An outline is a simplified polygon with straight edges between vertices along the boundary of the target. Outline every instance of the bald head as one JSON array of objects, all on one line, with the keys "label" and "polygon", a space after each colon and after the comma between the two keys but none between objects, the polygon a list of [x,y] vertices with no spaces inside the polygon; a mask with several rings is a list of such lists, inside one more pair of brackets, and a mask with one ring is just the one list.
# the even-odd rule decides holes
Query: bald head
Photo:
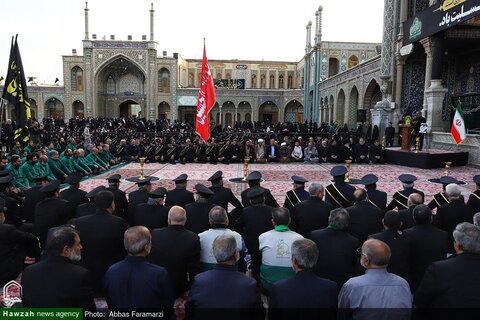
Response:
[{"label": "bald head", "polygon": [[417,193],[413,193],[409,195],[408,199],[408,203],[407,203],[409,207],[418,205],[423,204],[423,198],[421,194]]},{"label": "bald head", "polygon": [[168,224],[171,225],[185,225],[186,219],[186,212],[182,207],[178,206],[174,206],[169,210],[168,217]]},{"label": "bald head", "polygon": [[358,189],[354,191],[354,197],[356,202],[365,201],[367,201],[367,192],[363,189]]},{"label": "bald head", "polygon": [[367,269],[386,268],[389,262],[391,254],[390,248],[387,244],[382,241],[374,239],[370,239],[365,241],[362,247],[362,265]]}]

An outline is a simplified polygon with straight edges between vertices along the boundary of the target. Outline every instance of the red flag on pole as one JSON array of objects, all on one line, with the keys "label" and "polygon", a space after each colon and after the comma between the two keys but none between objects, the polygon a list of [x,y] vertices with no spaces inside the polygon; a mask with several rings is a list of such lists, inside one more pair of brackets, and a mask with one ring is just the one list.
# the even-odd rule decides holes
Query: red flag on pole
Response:
[{"label": "red flag on pole", "polygon": [[209,69],[208,62],[206,54],[205,43],[204,46],[202,66],[200,80],[200,87],[198,95],[197,109],[196,116],[196,132],[201,136],[204,141],[208,140],[210,136],[210,124],[209,113],[213,107],[216,101],[216,98],[213,80],[212,76]]}]

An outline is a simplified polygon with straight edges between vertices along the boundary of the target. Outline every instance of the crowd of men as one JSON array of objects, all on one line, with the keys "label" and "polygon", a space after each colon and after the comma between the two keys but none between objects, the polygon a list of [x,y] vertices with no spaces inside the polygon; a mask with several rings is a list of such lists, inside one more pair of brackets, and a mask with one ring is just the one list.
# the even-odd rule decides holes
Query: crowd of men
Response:
[{"label": "crowd of men", "polygon": [[[330,171],[334,181],[327,186],[314,182],[305,191],[306,178],[292,175],[293,188],[286,193],[283,208],[279,205],[269,190],[261,186],[262,172],[254,171],[247,176],[248,187],[238,200],[231,190],[223,186],[223,172],[215,172],[208,180],[211,185],[196,184],[194,193],[186,190],[188,175],[183,173],[174,179],[175,188],[170,190],[160,187],[153,190],[150,177],[138,181],[138,189],[126,195],[120,188],[121,176],[117,174],[107,177],[108,186],[100,186],[87,193],[81,189],[81,177],[95,171],[73,170],[63,178],[71,186],[60,192],[60,181],[40,173],[33,176],[32,185],[23,188],[15,184],[15,172],[7,169],[0,172],[0,270],[2,285],[22,273],[23,303],[26,307],[82,307],[89,310],[95,310],[94,297],[105,297],[110,309],[172,310],[175,301],[186,301],[187,316],[201,319],[216,308],[235,308],[234,318],[264,318],[266,305],[271,318],[292,318],[287,310],[320,316],[322,309],[333,310],[333,316],[358,319],[408,319],[413,306],[428,311],[432,308],[475,308],[479,306],[480,264],[480,175],[472,177],[477,189],[465,200],[454,177],[440,178],[443,187],[430,203],[424,205],[424,193],[414,188],[415,176],[408,174],[398,176],[404,188],[395,193],[391,202],[387,203],[386,193],[376,188],[378,177],[370,173],[361,179],[364,188],[357,188],[345,182],[346,167],[336,166]],[[35,156],[27,155],[27,165],[34,167]],[[25,261],[35,263],[25,268]],[[17,164],[21,159],[12,155]]]},{"label": "crowd of men", "polygon": [[[279,123],[270,127],[268,123],[252,122],[239,122],[233,127],[212,125],[212,138],[204,142],[195,132],[191,125],[182,122],[162,120],[153,121],[142,119],[75,118],[66,123],[62,120],[45,119],[41,124],[37,121],[33,121],[30,126],[30,141],[27,146],[13,141],[14,124],[9,119],[2,127],[2,141],[5,151],[11,156],[18,155],[24,164],[31,153],[36,153],[38,161],[41,155],[47,156],[50,177],[63,180],[71,171],[79,171],[86,175],[102,171],[119,162],[137,161],[143,157],[149,162],[180,164],[191,163],[236,163],[246,161],[262,163],[266,162],[343,163],[347,160],[360,163],[385,163],[384,147],[393,145],[395,130],[391,124],[387,129],[384,137],[380,139],[377,125],[349,130],[348,125],[341,126],[335,123],[317,125],[316,123]],[[60,156],[52,155],[52,151],[57,151]]]}]

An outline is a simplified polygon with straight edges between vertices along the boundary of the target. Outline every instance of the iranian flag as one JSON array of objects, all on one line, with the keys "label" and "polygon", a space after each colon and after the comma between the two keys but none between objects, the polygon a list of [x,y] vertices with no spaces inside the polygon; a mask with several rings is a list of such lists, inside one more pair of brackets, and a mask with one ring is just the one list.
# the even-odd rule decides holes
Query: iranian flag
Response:
[{"label": "iranian flag", "polygon": [[195,128],[197,132],[205,142],[210,138],[210,125],[209,112],[213,107],[216,101],[216,98],[213,80],[212,76],[209,69],[208,62],[206,54],[205,43],[204,44],[203,59],[200,80],[200,87],[198,95],[197,109],[196,114],[196,124]]},{"label": "iranian flag", "polygon": [[451,128],[451,134],[457,145],[461,143],[466,137],[466,130],[461,107],[460,103],[457,103],[456,109],[454,117]]}]

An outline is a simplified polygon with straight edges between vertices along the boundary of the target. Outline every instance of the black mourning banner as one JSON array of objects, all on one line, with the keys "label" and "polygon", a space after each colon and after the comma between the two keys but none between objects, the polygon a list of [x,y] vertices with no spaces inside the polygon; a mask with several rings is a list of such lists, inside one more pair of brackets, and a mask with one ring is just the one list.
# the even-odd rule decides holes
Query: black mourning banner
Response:
[{"label": "black mourning banner", "polygon": [[245,79],[213,79],[214,84],[215,88],[238,89],[245,89]]},{"label": "black mourning banner", "polygon": [[464,22],[480,14],[480,0],[445,0],[443,1],[439,1],[435,4],[429,7],[415,16],[405,21],[403,25],[403,44],[404,46],[417,41]]},{"label": "black mourning banner", "polygon": [[27,88],[23,66],[18,45],[17,36],[12,42],[7,77],[6,77],[4,89],[2,97],[10,102],[15,107],[16,117],[16,128],[14,136],[14,139],[21,142],[28,142],[29,138],[28,122],[31,118],[30,105],[27,92]]}]

